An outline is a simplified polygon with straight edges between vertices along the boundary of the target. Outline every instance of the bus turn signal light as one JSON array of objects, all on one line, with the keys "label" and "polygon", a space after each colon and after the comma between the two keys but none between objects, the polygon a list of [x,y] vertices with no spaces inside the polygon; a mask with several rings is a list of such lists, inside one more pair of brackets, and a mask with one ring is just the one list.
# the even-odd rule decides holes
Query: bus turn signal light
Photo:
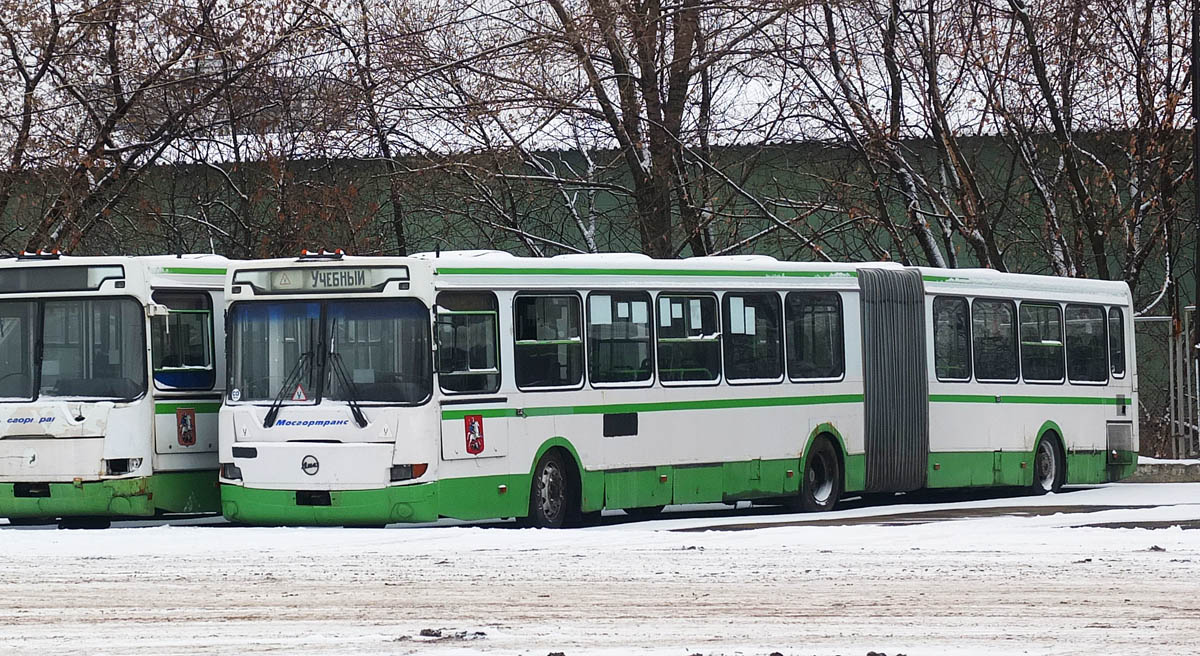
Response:
[{"label": "bus turn signal light", "polygon": [[409,480],[422,477],[426,472],[428,467],[426,463],[416,464],[393,465],[391,469],[391,482]]}]

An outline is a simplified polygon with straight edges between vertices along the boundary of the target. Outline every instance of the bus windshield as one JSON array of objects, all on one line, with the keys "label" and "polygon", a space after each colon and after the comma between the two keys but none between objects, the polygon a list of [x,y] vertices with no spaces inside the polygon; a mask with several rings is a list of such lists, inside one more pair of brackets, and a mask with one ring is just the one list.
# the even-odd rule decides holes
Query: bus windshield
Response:
[{"label": "bus windshield", "polygon": [[34,399],[34,358],[37,310],[37,302],[29,301],[0,302],[0,401],[27,401]]},{"label": "bus windshield", "polygon": [[371,300],[353,301],[297,302],[293,301],[236,303],[230,311],[231,359],[229,399],[234,402],[272,402],[279,399],[282,404],[317,404],[324,398],[336,401],[399,404],[417,404],[429,399],[432,385],[429,311],[420,302],[412,299]]},{"label": "bus windshield", "polygon": [[143,306],[134,299],[78,299],[48,300],[43,303],[42,349],[39,382],[39,396],[77,398],[131,399],[140,395],[146,387],[147,369]]},{"label": "bus windshield", "polygon": [[132,298],[76,299],[37,301],[12,301],[0,303],[0,400],[33,400],[39,398],[130,400],[137,398],[145,391],[147,375],[144,320],[142,305]]}]

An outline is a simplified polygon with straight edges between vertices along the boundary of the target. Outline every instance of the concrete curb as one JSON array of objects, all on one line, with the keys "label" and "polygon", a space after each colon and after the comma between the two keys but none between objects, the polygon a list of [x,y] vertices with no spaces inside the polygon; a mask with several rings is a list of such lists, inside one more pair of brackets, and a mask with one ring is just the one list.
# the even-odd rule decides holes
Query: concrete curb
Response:
[{"label": "concrete curb", "polygon": [[1168,463],[1155,463],[1153,464],[1140,464],[1133,475],[1123,480],[1123,482],[1138,483],[1167,483],[1200,482],[1200,463],[1192,464]]}]

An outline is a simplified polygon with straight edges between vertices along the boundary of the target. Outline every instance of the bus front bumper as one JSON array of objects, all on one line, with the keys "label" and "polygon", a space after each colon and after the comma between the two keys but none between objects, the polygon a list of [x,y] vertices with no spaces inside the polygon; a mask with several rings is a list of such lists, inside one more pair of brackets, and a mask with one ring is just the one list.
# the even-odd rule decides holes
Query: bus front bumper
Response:
[{"label": "bus front bumper", "polygon": [[67,483],[12,482],[0,483],[0,517],[20,519],[53,519],[63,517],[107,516],[143,517],[154,516],[160,512],[193,514],[214,513],[220,510],[216,470],[192,471],[158,473],[143,477]]},{"label": "bus front bumper", "polygon": [[225,517],[232,522],[259,525],[288,525],[345,526],[427,522],[437,521],[437,482],[363,490],[308,491],[259,489],[227,484],[221,484],[222,511]]},{"label": "bus front bumper", "polygon": [[0,517],[23,519],[68,517],[73,516],[152,516],[155,511],[148,477],[140,478],[70,483],[0,483]]}]

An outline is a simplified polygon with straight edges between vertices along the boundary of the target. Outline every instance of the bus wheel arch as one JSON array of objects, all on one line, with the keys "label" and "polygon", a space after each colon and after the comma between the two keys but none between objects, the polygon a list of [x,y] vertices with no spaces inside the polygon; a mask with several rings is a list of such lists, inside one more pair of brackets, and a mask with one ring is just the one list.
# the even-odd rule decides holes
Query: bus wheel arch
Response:
[{"label": "bus wheel arch", "polygon": [[1050,492],[1059,492],[1066,480],[1067,462],[1061,430],[1052,422],[1046,422],[1040,431],[1033,452],[1031,491],[1038,495]]},{"label": "bus wheel arch", "polygon": [[798,509],[808,512],[818,512],[834,510],[844,491],[845,487],[845,453],[838,435],[830,430],[819,430],[811,437],[802,459],[801,476],[796,504]]}]

